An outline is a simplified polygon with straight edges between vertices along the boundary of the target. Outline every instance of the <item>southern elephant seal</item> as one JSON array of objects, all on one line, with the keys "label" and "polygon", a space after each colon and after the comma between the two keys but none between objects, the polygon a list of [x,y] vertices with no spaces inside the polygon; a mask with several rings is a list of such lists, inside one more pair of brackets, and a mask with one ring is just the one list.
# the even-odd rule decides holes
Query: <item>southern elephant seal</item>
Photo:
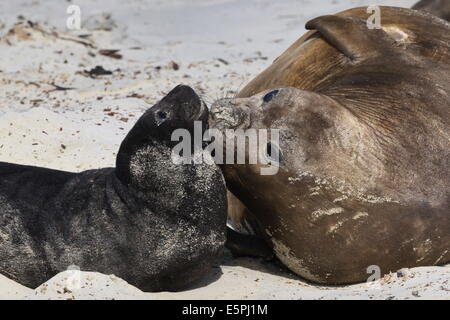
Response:
[{"label": "southern elephant seal", "polygon": [[450,261],[450,137],[450,25],[426,13],[407,9],[381,7],[383,25],[381,29],[368,29],[362,14],[367,16],[365,8],[354,9],[334,16],[324,16],[308,22],[307,28],[313,30],[294,44],[265,71],[244,88],[237,99],[222,99],[212,105],[210,125],[223,130],[233,128],[280,129],[280,141],[269,141],[265,150],[257,150],[269,157],[272,150],[280,150],[280,167],[277,175],[260,175],[260,169],[265,164],[223,165],[222,169],[229,188],[250,210],[281,261],[293,271],[311,281],[330,284],[354,283],[366,280],[368,267],[375,264],[385,273],[407,267],[442,264]]},{"label": "southern elephant seal", "polygon": [[173,130],[183,128],[192,131],[194,121],[202,121],[206,126],[209,110],[190,87],[178,86],[140,118],[121,144],[115,167],[74,173],[0,162],[0,273],[28,287],[37,287],[59,272],[66,270],[70,265],[75,265],[85,271],[95,271],[118,276],[145,291],[176,290],[185,288],[202,277],[221,254],[226,235],[226,189],[222,174],[217,166],[204,163],[193,165],[176,165],[171,160],[172,141],[171,136]]}]

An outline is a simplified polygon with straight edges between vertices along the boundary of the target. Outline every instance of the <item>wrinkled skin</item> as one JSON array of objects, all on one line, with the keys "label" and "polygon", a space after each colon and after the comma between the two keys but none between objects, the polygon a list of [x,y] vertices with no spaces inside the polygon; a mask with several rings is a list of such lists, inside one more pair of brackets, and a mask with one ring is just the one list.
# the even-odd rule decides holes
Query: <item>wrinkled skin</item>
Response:
[{"label": "wrinkled skin", "polygon": [[177,165],[171,162],[171,132],[179,127],[192,131],[193,120],[207,122],[208,110],[191,88],[179,85],[161,101],[146,112],[138,121],[122,143],[118,154],[116,167],[73,173],[0,162],[0,273],[26,286],[34,288],[75,264],[84,271],[93,271],[116,275],[145,291],[178,290],[183,289],[202,278],[221,254],[225,239],[226,212],[227,208],[225,185],[219,167],[204,164],[194,165]]},{"label": "wrinkled skin", "polygon": [[[443,264],[450,261],[450,176],[448,171],[450,161],[450,25],[430,15],[407,9],[381,7],[382,29],[368,30],[366,8],[352,9],[334,16],[324,16],[308,22],[307,28],[313,30],[295,43],[265,71],[240,92],[238,98],[218,100],[211,108],[211,126],[219,128],[272,128],[281,130],[279,145],[281,155],[279,172],[272,176],[262,176],[259,169],[265,165],[226,165],[222,167],[228,188],[248,207],[260,230],[272,246],[277,257],[294,272],[311,281],[330,284],[342,284],[364,281],[371,275],[367,273],[368,266],[377,265],[385,273],[408,267]],[[264,102],[266,94],[275,89],[279,92],[268,102]]]}]

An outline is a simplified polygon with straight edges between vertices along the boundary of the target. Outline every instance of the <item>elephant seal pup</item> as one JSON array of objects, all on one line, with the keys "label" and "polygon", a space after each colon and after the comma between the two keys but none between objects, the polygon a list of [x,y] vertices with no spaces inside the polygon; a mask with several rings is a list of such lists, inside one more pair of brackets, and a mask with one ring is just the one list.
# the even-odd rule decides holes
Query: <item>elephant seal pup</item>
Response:
[{"label": "elephant seal pup", "polygon": [[[269,141],[265,147],[259,150],[259,163],[240,165],[225,164],[222,168],[228,187],[248,208],[260,223],[278,258],[295,273],[311,281],[328,284],[344,284],[364,281],[369,278],[368,268],[374,265],[380,268],[382,274],[408,267],[443,264],[450,261],[450,142],[450,65],[443,61],[424,55],[421,47],[399,43],[383,29],[368,30],[364,19],[339,16],[324,16],[308,22],[307,28],[316,30],[324,40],[339,53],[343,71],[318,90],[313,91],[290,87],[284,87],[267,90],[247,98],[223,99],[214,103],[211,110],[210,126],[220,129],[280,129],[280,141]],[[261,168],[266,167],[261,158],[273,159],[274,152],[279,154],[279,172],[274,175],[261,175]],[[450,51],[445,42],[439,52],[449,57]]]},{"label": "elephant seal pup", "polygon": [[208,109],[191,88],[179,85],[157,104],[145,112],[125,138],[118,153],[116,167],[73,173],[7,163],[0,163],[0,273],[26,286],[34,288],[73,264],[85,271],[95,271],[107,274],[114,274],[145,291],[177,290],[185,288],[204,275],[220,255],[225,241],[227,204],[225,183],[218,167],[206,164],[186,165],[175,165],[171,159],[172,142],[171,135],[174,129],[183,128],[192,131],[194,119],[207,124]]}]

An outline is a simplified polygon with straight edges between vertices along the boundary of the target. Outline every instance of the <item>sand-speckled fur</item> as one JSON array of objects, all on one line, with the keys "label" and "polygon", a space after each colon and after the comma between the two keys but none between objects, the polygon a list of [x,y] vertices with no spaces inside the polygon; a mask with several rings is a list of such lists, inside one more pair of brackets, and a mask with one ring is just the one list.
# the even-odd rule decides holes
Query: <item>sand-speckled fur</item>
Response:
[{"label": "sand-speckled fur", "polygon": [[[152,291],[182,289],[201,278],[221,254],[225,240],[226,218],[226,189],[220,169],[213,165],[204,164],[190,165],[177,165],[172,163],[170,133],[177,128],[189,128],[194,120],[205,121],[207,115],[200,105],[200,101],[191,88],[181,86],[175,89],[165,98],[142,116],[123,142],[118,155],[117,167],[73,173],[0,162],[0,273],[33,289],[74,264],[83,270],[114,274],[143,290]],[[166,113],[165,124],[155,125],[155,116],[162,111]]]}]

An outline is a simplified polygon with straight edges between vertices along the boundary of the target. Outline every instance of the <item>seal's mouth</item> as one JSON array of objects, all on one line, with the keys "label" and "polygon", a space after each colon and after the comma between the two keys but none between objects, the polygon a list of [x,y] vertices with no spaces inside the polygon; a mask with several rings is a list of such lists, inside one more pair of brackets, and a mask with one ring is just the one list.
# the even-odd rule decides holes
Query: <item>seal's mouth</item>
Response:
[{"label": "seal's mouth", "polygon": [[250,110],[248,106],[243,105],[239,103],[239,99],[220,99],[213,103],[211,107],[210,115],[209,120],[209,126],[220,130],[229,129],[246,129],[250,127],[251,123],[250,114]]}]

